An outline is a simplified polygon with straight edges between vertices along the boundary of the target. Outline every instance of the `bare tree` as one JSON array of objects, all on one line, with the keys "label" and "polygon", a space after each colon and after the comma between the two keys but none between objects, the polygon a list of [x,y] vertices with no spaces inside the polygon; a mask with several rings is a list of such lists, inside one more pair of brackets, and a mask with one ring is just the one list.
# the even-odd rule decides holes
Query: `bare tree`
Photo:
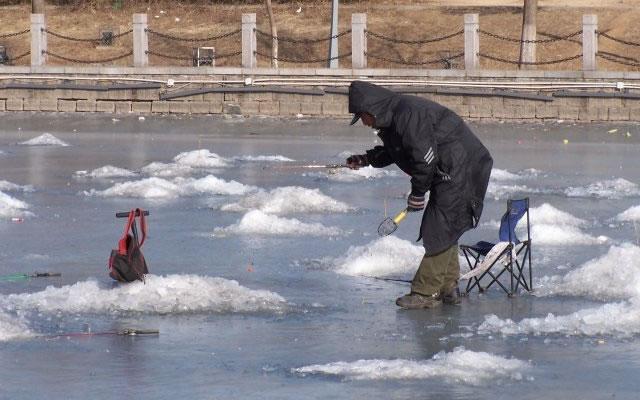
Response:
[{"label": "bare tree", "polygon": [[273,68],[278,68],[278,48],[277,29],[273,13],[272,5],[271,0],[265,0],[265,2],[269,18],[272,40],[272,59],[271,64]]},{"label": "bare tree", "polygon": [[519,60],[520,64],[519,67],[527,69],[533,67],[522,62],[535,62],[536,58],[536,44],[531,42],[524,42],[529,41],[536,40],[536,26],[537,4],[537,0],[524,0],[523,15],[523,20],[521,38],[520,56]]},{"label": "bare tree", "polygon": [[45,1],[43,0],[33,0],[31,1],[32,7],[32,14],[44,14],[45,12]]}]

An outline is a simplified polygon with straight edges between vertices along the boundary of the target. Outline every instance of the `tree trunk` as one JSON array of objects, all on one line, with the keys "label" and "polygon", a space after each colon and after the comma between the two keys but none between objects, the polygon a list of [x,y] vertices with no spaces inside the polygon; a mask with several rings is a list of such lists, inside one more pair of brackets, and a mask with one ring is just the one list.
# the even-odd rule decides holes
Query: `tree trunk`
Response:
[{"label": "tree trunk", "polygon": [[[537,4],[537,0],[524,0],[523,15],[523,20],[521,38],[522,41],[529,40],[536,40],[536,26]],[[536,62],[536,43],[521,43],[519,63],[520,69],[535,69],[534,65],[523,64],[523,62]]]},{"label": "tree trunk", "polygon": [[44,14],[45,12],[45,1],[43,0],[33,0],[31,1],[32,5],[32,14]]},{"label": "tree trunk", "polygon": [[271,0],[265,0],[270,24],[272,40],[272,59],[271,64],[273,68],[278,68],[278,44],[276,23],[275,23],[272,6]]}]

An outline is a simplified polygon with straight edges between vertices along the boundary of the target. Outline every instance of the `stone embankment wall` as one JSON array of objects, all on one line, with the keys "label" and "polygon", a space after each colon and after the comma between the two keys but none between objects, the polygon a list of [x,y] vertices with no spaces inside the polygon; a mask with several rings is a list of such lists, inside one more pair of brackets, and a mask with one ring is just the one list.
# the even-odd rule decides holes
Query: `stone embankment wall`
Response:
[{"label": "stone embankment wall", "polygon": [[347,117],[347,83],[353,79],[368,79],[386,85],[398,92],[420,96],[441,103],[466,118],[474,120],[550,120],[559,119],[575,121],[640,121],[640,94],[635,89],[640,83],[640,73],[610,73],[558,72],[514,71],[510,73],[484,71],[475,75],[461,71],[435,71],[416,73],[410,77],[409,71],[378,70],[340,71],[319,70],[293,73],[228,69],[224,74],[213,68],[210,75],[201,70],[196,75],[191,68],[172,72],[152,70],[145,74],[137,68],[136,74],[114,69],[105,72],[81,70],[71,71],[67,68],[40,73],[16,74],[18,67],[12,75],[0,73],[0,112],[73,112],[127,114],[226,114],[321,117]]}]

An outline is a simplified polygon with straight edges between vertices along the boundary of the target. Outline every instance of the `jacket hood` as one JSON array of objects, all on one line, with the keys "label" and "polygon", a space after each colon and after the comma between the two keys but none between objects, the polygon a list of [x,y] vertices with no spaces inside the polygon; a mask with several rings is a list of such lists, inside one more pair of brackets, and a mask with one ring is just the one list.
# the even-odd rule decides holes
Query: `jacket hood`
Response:
[{"label": "jacket hood", "polygon": [[349,91],[349,112],[355,114],[364,112],[375,116],[375,128],[385,128],[390,126],[393,116],[393,109],[398,100],[399,95],[387,89],[367,82],[359,81],[353,81],[350,86]]}]

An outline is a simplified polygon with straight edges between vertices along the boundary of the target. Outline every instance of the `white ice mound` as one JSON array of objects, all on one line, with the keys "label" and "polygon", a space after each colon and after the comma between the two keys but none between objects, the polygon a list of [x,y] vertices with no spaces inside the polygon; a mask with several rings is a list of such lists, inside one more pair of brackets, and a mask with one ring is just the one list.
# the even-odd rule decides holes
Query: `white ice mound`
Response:
[{"label": "white ice mound", "polygon": [[27,203],[10,196],[0,191],[0,217],[20,217],[34,215],[30,212],[26,210],[30,207]]},{"label": "white ice mound", "polygon": [[235,156],[232,158],[234,161],[257,162],[291,162],[295,160],[289,158],[281,155],[259,155],[255,156],[249,155],[244,155],[240,156]]},{"label": "white ice mound", "polygon": [[65,147],[70,145],[49,133],[44,133],[44,134],[26,141],[18,143],[21,145],[34,146],[58,146]]},{"label": "white ice mound", "polygon": [[357,170],[345,168],[336,169],[326,173],[320,173],[321,176],[326,177],[331,181],[342,182],[355,182],[364,180],[375,179],[391,176],[395,176],[397,175],[396,171],[368,166]]},{"label": "white ice mound", "polygon": [[222,195],[238,195],[247,193],[257,189],[254,187],[245,185],[235,181],[225,181],[212,175],[209,175],[200,179],[179,177],[170,181],[162,178],[154,177],[133,181],[118,183],[108,189],[102,190],[93,189],[82,192],[88,196],[111,197],[127,197],[157,199],[173,199],[182,196],[192,196],[205,194]]},{"label": "white ice mound", "polygon": [[629,208],[616,216],[616,220],[621,221],[640,221],[640,205]]},{"label": "white ice mound", "polygon": [[499,181],[490,180],[487,190],[487,195],[492,197],[497,200],[509,197],[513,197],[513,195],[517,194],[520,196],[539,192],[539,190],[533,189],[525,185],[500,183]]},{"label": "white ice mound", "polygon": [[501,319],[495,315],[485,316],[485,320],[478,328],[479,334],[498,333],[506,336],[523,334],[544,335],[555,334],[567,336],[593,336],[608,335],[620,337],[629,337],[640,333],[640,305],[632,302],[622,302],[620,303],[612,303],[593,308],[584,309],[568,315],[558,316],[550,313],[545,318],[526,318],[519,322],[515,322],[510,319]]},{"label": "white ice mound", "polygon": [[584,187],[570,187],[565,190],[565,194],[570,197],[591,197],[613,199],[617,199],[627,197],[635,197],[640,196],[640,189],[638,185],[623,178],[618,178],[616,179],[601,181],[594,183]]},{"label": "white ice mound", "polygon": [[285,218],[267,214],[259,210],[254,210],[245,214],[240,221],[227,227],[215,229],[214,235],[235,234],[277,235],[297,235],[320,236],[333,236],[340,235],[344,232],[336,227],[328,227],[318,223],[305,223],[293,218]]},{"label": "white ice mound", "polygon": [[102,167],[97,168],[89,172],[83,171],[76,171],[75,175],[79,177],[102,178],[108,178],[129,177],[136,176],[136,173],[127,169],[116,167],[111,165],[107,165]]},{"label": "white ice mound", "polygon": [[508,181],[521,179],[522,177],[520,175],[509,172],[509,171],[496,168],[493,168],[490,177],[492,180],[503,181],[507,180]]},{"label": "white ice mound", "polygon": [[190,166],[186,165],[182,165],[174,163],[170,163],[152,162],[146,166],[141,169],[141,172],[148,175],[156,177],[162,177],[164,178],[169,177],[189,175],[193,170]]},{"label": "white ice mound", "polygon": [[351,246],[344,255],[336,259],[331,263],[335,265],[337,273],[353,276],[378,276],[401,275],[415,272],[416,269],[424,255],[424,248],[413,244],[412,242],[398,238],[394,236],[388,236],[375,240],[363,246]]},{"label": "white ice mound", "polygon": [[339,212],[347,212],[352,209],[345,203],[341,202],[321,193],[319,189],[309,189],[301,187],[287,186],[289,187],[280,187],[267,192],[262,191],[249,195],[238,202],[225,205],[221,207],[221,210],[235,212],[245,212],[253,209],[257,209],[266,213],[273,214],[308,213]]},{"label": "white ice mound", "polygon": [[174,162],[180,165],[187,166],[194,168],[208,169],[209,168],[220,168],[229,166],[229,160],[209,151],[206,149],[195,150],[181,153],[174,157]]},{"label": "white ice mound", "polygon": [[601,257],[591,260],[562,277],[543,278],[536,288],[535,294],[539,296],[565,295],[572,296],[583,296],[598,300],[622,300],[640,296],[640,247],[630,244],[624,244],[620,246],[612,246],[606,254]]},{"label": "white ice mound", "polygon": [[581,231],[578,227],[567,225],[564,226],[548,224],[538,224],[532,223],[531,230],[531,236],[533,241],[538,244],[553,246],[578,245],[600,244],[607,243],[609,239],[604,236],[595,237]]},{"label": "white ice mound", "polygon": [[574,226],[582,226],[586,225],[586,221],[576,217],[566,212],[560,210],[547,203],[545,203],[538,207],[530,208],[530,219],[533,224],[549,224],[567,226],[565,225]]},{"label": "white ice mound", "polygon": [[304,376],[308,374],[319,374],[340,376],[347,380],[380,380],[421,379],[438,378],[453,383],[460,383],[474,386],[493,383],[500,379],[522,380],[525,372],[530,369],[529,363],[516,359],[507,358],[484,352],[474,352],[459,347],[448,353],[442,352],[436,354],[431,360],[418,361],[398,359],[394,360],[373,359],[369,360],[360,360],[353,362],[337,362],[321,365],[313,365],[292,369],[292,373]]},{"label": "white ice mound", "polygon": [[20,318],[14,317],[1,311],[0,312],[0,342],[8,341],[9,340],[25,338],[34,336],[33,332],[28,328],[24,320]]},{"label": "white ice mound", "polygon": [[33,192],[34,190],[33,186],[31,185],[20,185],[4,180],[0,180],[0,191],[14,191],[29,192]]},{"label": "white ice mound", "polygon": [[179,275],[157,276],[151,275],[146,278],[146,283],[138,282],[123,284],[113,288],[102,287],[95,281],[86,281],[57,288],[50,286],[41,292],[16,294],[0,296],[0,302],[6,309],[25,310],[35,310],[43,312],[87,313],[136,312],[160,314],[179,313],[281,312],[286,305],[286,300],[276,293],[264,290],[253,290],[242,286],[236,281],[219,278],[190,275]]}]

